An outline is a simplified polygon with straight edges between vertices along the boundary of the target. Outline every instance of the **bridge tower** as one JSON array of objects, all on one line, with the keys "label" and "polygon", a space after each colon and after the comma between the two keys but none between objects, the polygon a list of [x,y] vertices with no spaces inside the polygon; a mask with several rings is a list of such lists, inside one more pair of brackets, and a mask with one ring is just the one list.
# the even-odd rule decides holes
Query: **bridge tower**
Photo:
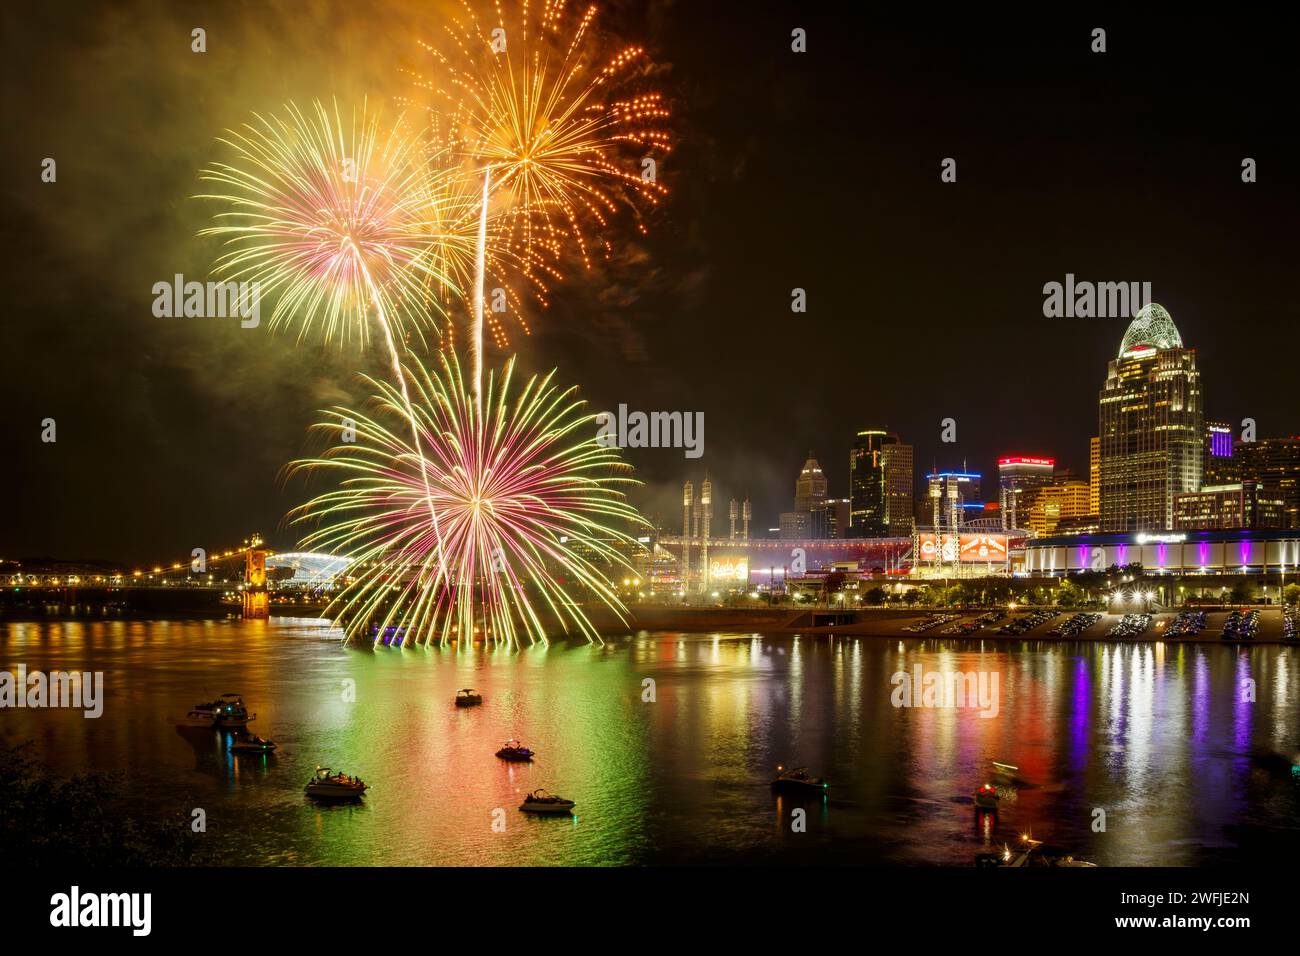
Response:
[{"label": "bridge tower", "polygon": [[267,618],[269,611],[269,597],[266,581],[266,566],[267,550],[259,547],[263,541],[256,534],[250,541],[249,547],[245,550],[245,567],[243,597],[243,618]]}]

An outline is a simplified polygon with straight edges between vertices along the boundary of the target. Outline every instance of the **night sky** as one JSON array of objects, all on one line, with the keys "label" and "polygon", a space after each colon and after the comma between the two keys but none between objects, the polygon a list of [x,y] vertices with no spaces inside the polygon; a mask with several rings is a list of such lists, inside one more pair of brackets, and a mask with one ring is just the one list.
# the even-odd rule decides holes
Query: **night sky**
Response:
[{"label": "night sky", "polygon": [[[847,496],[848,449],[858,428],[884,425],[916,446],[917,478],[933,464],[994,472],[999,453],[1049,454],[1085,475],[1099,388],[1127,323],[1120,319],[1043,318],[1043,284],[1053,280],[1148,281],[1199,358],[1209,417],[1257,420],[1260,438],[1300,432],[1294,283],[1300,204],[1293,35],[1266,16],[1135,20],[1107,14],[951,17],[932,11],[911,22],[886,19],[863,4],[678,2],[617,5],[605,24],[649,47],[672,107],[676,149],[659,167],[672,196],[635,243],[626,219],[613,223],[616,259],[584,275],[573,269],[516,347],[527,369],[557,368],[594,406],[705,413],[705,457],[688,461],[679,449],[629,452],[645,485],[633,501],[677,530],[681,481],[712,475],[723,534],[729,497],[751,497],[759,530],[791,506],[796,472],[811,448],[829,474],[831,495]],[[216,244],[193,237],[212,210],[193,200],[199,168],[219,153],[214,138],[252,113],[317,98],[390,103],[417,37],[436,33],[439,4],[423,2],[52,3],[4,5],[4,246],[8,301],[0,332],[0,555],[178,561],[194,547],[222,548],[258,530],[277,548],[296,543],[281,518],[307,491],[280,478],[283,464],[305,452],[316,408],[360,398],[357,371],[383,372],[380,352],[361,355],[226,320],[154,318],[151,285],[178,272],[205,279]],[[957,419],[958,443],[939,443],[942,418]],[[791,288],[807,289],[808,313],[790,313]],[[190,53],[192,27],[207,29],[208,53]],[[794,26],[808,30],[808,53],[789,51]],[[58,183],[41,183],[41,159],[58,160]],[[1107,53],[1089,52],[1093,27],[1107,29]],[[1258,161],[1258,183],[1241,183],[1242,158]],[[957,183],[940,182],[942,158],[957,159]],[[40,442],[44,417],[57,419],[58,442]]]}]

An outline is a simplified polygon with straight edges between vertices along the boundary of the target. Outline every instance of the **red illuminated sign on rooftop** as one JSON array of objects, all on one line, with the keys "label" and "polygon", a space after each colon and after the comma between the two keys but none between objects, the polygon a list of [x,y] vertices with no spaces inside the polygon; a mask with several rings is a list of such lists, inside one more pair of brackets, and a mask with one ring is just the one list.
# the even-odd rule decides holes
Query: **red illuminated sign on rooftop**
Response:
[{"label": "red illuminated sign on rooftop", "polygon": [[1039,458],[1016,456],[999,458],[998,466],[1009,465],[1021,465],[1019,464],[1055,467],[1055,460],[1048,458]]}]

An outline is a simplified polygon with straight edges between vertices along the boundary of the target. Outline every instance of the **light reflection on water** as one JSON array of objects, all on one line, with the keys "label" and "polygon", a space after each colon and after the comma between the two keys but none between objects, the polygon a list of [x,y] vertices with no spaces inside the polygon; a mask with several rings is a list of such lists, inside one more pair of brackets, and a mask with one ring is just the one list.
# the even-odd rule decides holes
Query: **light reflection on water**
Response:
[{"label": "light reflection on water", "polygon": [[[130,802],[140,810],[204,808],[218,860],[229,864],[512,865],[689,862],[818,862],[965,865],[1024,830],[1099,863],[1185,865],[1263,860],[1296,849],[1300,793],[1284,760],[1300,750],[1300,703],[1296,648],[1164,644],[1060,643],[644,633],[612,639],[604,648],[577,643],[523,650],[345,650],[331,627],[314,620],[275,618],[267,621],[57,621],[0,624],[0,666],[10,670],[103,670],[106,684],[105,714],[97,721],[66,711],[5,710],[0,725],[5,743],[34,738],[41,756],[57,771],[124,769]],[[999,712],[893,707],[891,676],[920,664],[925,671],[996,671],[1000,682]],[[259,717],[251,728],[281,744],[274,757],[231,756],[218,733],[178,730],[174,721],[195,703],[239,691]],[[361,806],[321,807],[306,801],[301,788],[318,763],[358,774],[374,787]],[[806,765],[833,782],[824,798],[773,796],[768,785],[777,765]],[[1002,781],[1005,797],[997,819],[976,817],[969,794],[990,777],[992,759],[1019,764],[1019,784]],[[539,786],[578,801],[575,819],[531,819],[516,810],[524,794]],[[493,753],[508,737],[517,737],[540,754],[532,765],[502,763]],[[451,698],[466,685],[484,693],[484,706],[458,711]],[[806,832],[791,832],[795,809],[806,815]],[[1093,832],[1095,809],[1105,810],[1106,832]],[[654,679],[655,701],[643,703],[644,679]],[[505,833],[491,828],[496,808],[504,809]],[[355,703],[345,699],[346,681],[355,681]]]}]

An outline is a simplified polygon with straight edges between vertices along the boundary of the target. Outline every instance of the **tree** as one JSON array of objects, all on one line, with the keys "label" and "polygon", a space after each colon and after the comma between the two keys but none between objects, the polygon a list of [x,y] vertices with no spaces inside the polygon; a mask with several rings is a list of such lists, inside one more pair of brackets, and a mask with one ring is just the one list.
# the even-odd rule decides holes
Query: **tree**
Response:
[{"label": "tree", "polygon": [[1283,593],[1283,603],[1294,606],[1300,604],[1300,584],[1293,583],[1285,586]]},{"label": "tree", "polygon": [[202,862],[203,842],[192,834],[187,817],[170,813],[161,817],[140,817],[124,811],[118,802],[122,780],[121,774],[84,773],[65,779],[54,777],[31,755],[30,742],[0,749],[0,831],[0,857],[53,868],[186,866]]},{"label": "tree", "polygon": [[1245,604],[1252,603],[1254,598],[1254,587],[1248,582],[1244,581],[1240,581],[1233,585],[1230,595],[1230,603],[1235,604]]}]

